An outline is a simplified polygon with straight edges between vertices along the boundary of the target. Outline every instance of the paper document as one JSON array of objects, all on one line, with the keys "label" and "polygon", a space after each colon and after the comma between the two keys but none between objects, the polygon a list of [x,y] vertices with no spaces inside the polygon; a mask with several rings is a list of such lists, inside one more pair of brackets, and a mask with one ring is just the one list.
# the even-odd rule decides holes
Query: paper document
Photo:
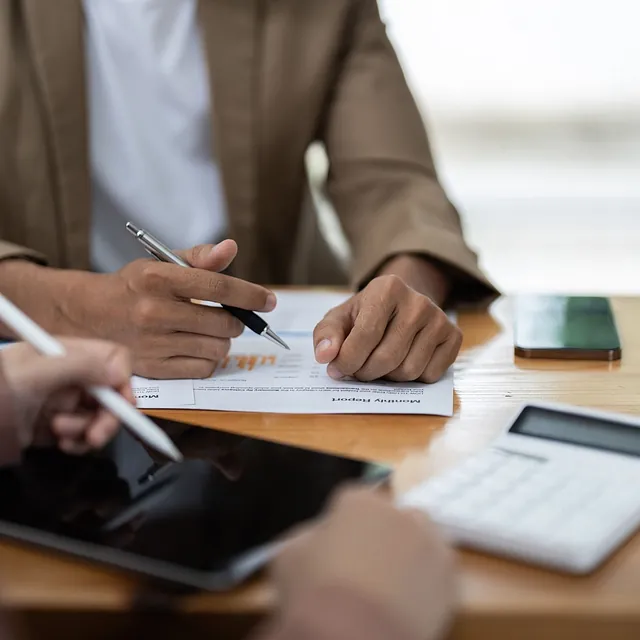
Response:
[{"label": "paper document", "polygon": [[135,376],[132,379],[132,388],[138,407],[149,409],[172,408],[193,405],[194,401],[193,380],[151,380]]},{"label": "paper document", "polygon": [[133,382],[134,390],[140,408],[184,408],[250,412],[315,414],[344,413],[428,414],[450,416],[453,411],[453,375],[450,370],[443,379],[434,384],[384,382],[363,383],[355,380],[334,381],[326,373],[326,365],[319,365],[314,358],[312,335],[314,327],[327,311],[348,298],[342,294],[305,292],[279,292],[277,310],[265,316],[271,327],[291,346],[291,351],[286,351],[247,330],[240,338],[234,340],[230,355],[220,363],[211,378],[203,380],[152,381],[136,377]]}]

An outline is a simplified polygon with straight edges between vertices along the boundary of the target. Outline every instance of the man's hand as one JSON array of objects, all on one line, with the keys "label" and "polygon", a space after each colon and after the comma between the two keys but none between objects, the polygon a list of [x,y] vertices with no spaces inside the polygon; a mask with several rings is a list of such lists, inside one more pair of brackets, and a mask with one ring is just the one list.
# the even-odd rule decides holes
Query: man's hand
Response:
[{"label": "man's hand", "polygon": [[382,275],[372,280],[363,290],[341,305],[331,310],[317,326],[314,333],[314,344],[317,362],[328,364],[327,373],[335,379],[351,376],[363,382],[382,378],[395,381],[417,381],[433,383],[440,379],[457,357],[462,341],[462,333],[433,301],[410,287],[397,275]]},{"label": "man's hand", "polygon": [[[8,294],[28,313],[53,333],[111,340],[124,344],[132,350],[134,373],[151,378],[202,378],[211,375],[217,363],[228,354],[231,339],[240,335],[244,328],[241,322],[223,309],[191,303],[191,299],[222,303],[246,309],[265,312],[271,311],[276,305],[275,295],[263,287],[219,273],[227,268],[237,254],[236,243],[228,239],[216,246],[202,245],[180,254],[194,269],[144,259],[133,262],[114,274],[95,274],[77,271],[62,271],[27,265],[33,273],[31,279],[23,278],[21,285],[24,294],[17,288]],[[47,300],[58,308],[54,317],[47,310]],[[22,265],[5,265],[17,272]],[[41,303],[37,299],[39,294],[46,300]]]},{"label": "man's hand", "polygon": [[42,356],[28,344],[20,343],[3,350],[0,361],[9,389],[13,427],[21,450],[34,445],[49,445],[54,440],[65,453],[82,454],[89,450],[102,448],[118,431],[119,420],[96,403],[86,392],[86,385],[105,385],[113,388],[134,404],[134,400],[130,385],[131,367],[129,354],[125,348],[110,343],[94,340],[62,339],[67,354],[60,357]]},{"label": "man's hand", "polygon": [[326,588],[341,588],[352,591],[386,611],[416,637],[432,640],[442,637],[451,619],[455,602],[455,588],[453,554],[435,525],[423,513],[400,511],[384,498],[369,490],[349,489],[340,493],[317,525],[303,530],[286,546],[274,565],[274,578],[284,609],[313,589]]}]

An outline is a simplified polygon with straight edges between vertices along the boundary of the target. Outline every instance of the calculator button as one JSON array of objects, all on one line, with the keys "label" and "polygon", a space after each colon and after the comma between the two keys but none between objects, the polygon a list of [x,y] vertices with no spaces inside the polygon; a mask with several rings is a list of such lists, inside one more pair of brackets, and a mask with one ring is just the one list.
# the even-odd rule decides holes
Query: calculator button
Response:
[{"label": "calculator button", "polygon": [[517,459],[513,459],[501,465],[490,477],[493,481],[504,483],[508,486],[519,479],[534,468],[535,463],[522,461]]},{"label": "calculator button", "polygon": [[508,492],[512,487],[512,483],[509,479],[497,474],[485,477],[481,480],[479,487],[483,491],[493,495],[495,497]]},{"label": "calculator button", "polygon": [[553,535],[559,522],[563,517],[563,511],[541,501],[538,505],[524,511],[513,525],[513,534],[518,537],[524,542],[528,541],[545,544]]},{"label": "calculator button", "polygon": [[517,501],[525,505],[529,505],[538,501],[541,496],[541,492],[538,486],[534,482],[525,481],[527,482],[522,482],[513,489],[510,495],[512,499]]},{"label": "calculator button", "polygon": [[475,479],[475,476],[473,472],[462,467],[459,467],[447,472],[440,477],[443,482],[455,491],[465,485],[473,483]]},{"label": "calculator button", "polygon": [[486,511],[475,520],[474,524],[478,529],[499,535],[504,535],[509,533],[509,531],[512,527],[512,522],[505,518],[505,513],[497,507],[495,507]]},{"label": "calculator button", "polygon": [[558,505],[558,507],[563,509],[566,514],[582,506],[587,502],[589,498],[595,496],[597,493],[596,489],[590,484],[583,484],[577,480],[564,485],[554,494],[553,499]]},{"label": "calculator button", "polygon": [[497,467],[504,462],[507,456],[504,454],[491,451],[483,454],[474,456],[465,462],[463,464],[461,468],[477,476],[485,474]]},{"label": "calculator button", "polygon": [[484,494],[471,492],[466,494],[458,500],[453,500],[446,505],[442,505],[441,515],[447,522],[466,523],[471,522],[484,514],[489,506],[489,498]]}]

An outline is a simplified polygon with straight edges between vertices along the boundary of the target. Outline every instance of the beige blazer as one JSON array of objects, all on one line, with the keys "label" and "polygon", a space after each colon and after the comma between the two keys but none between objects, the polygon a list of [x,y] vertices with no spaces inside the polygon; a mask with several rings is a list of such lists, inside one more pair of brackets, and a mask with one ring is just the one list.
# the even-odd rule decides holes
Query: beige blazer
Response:
[{"label": "beige blazer", "polygon": [[[491,287],[478,267],[476,256],[464,242],[458,215],[438,183],[422,121],[386,35],[375,0],[200,0],[199,10],[215,106],[212,126],[228,204],[229,232],[241,248],[233,270],[238,276],[261,283],[280,284],[291,282],[296,256],[316,256],[315,266],[300,267],[308,279],[331,272],[330,255],[318,238],[314,221],[301,215],[307,182],[303,157],[311,142],[324,143],[331,166],[326,188],[352,249],[351,280],[354,285],[364,282],[390,255],[407,252],[423,253],[455,267],[467,280],[463,297],[485,295]],[[59,267],[89,268],[91,209],[82,0],[3,0],[0,4],[0,257],[29,256]]]}]

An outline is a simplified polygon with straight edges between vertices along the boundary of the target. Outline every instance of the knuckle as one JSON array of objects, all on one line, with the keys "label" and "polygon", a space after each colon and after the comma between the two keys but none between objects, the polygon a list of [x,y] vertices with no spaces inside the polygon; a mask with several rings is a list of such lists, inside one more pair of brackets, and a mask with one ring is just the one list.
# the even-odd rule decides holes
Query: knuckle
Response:
[{"label": "knuckle", "polygon": [[397,295],[402,293],[407,290],[407,286],[402,278],[393,274],[382,276],[383,281],[382,283],[383,289],[387,294],[392,295]]},{"label": "knuckle", "polygon": [[430,319],[430,323],[434,330],[440,331],[444,329],[451,324],[447,316],[443,311],[439,310],[439,312],[433,315],[434,316]]},{"label": "knuckle", "polygon": [[407,321],[410,326],[424,325],[431,318],[433,309],[433,304],[427,297],[418,294],[413,301],[410,309],[408,313],[408,317]]},{"label": "knuckle", "polygon": [[121,369],[123,371],[123,375],[130,375],[131,371],[131,354],[128,348],[122,345],[116,344],[112,344],[110,349],[104,361],[111,363],[116,363]]},{"label": "knuckle", "polygon": [[238,294],[242,293],[242,298],[245,302],[243,306],[253,309],[261,310],[267,308],[269,293],[267,290],[260,286],[248,283],[243,283],[242,288],[238,288]]},{"label": "knuckle", "polygon": [[421,377],[422,381],[428,384],[433,384],[437,382],[441,378],[442,372],[436,370],[431,368],[428,368]]},{"label": "knuckle", "polygon": [[225,358],[229,354],[231,347],[231,339],[217,339],[212,354],[216,360],[221,360]]},{"label": "knuckle", "polygon": [[341,348],[337,358],[334,360],[334,364],[343,375],[354,375],[360,368],[364,361],[364,357],[357,348],[356,349],[352,343],[345,343]]},{"label": "knuckle", "polygon": [[162,361],[158,361],[147,359],[140,359],[135,364],[134,370],[136,375],[151,379],[161,379],[169,377],[167,374],[163,375],[165,368]]},{"label": "knuckle", "polygon": [[403,380],[409,381],[416,380],[420,377],[427,363],[415,361],[407,362],[405,361],[398,369],[397,373],[401,378]]},{"label": "knuckle", "polygon": [[214,302],[218,302],[223,299],[228,295],[229,287],[228,280],[218,274],[212,274],[209,279],[208,287],[211,292],[211,296]]},{"label": "knuckle", "polygon": [[377,343],[384,333],[387,323],[386,319],[379,316],[373,309],[372,312],[363,314],[353,331],[353,335],[359,342],[368,344]]},{"label": "knuckle", "polygon": [[244,331],[244,326],[241,321],[234,317],[231,317],[228,321],[228,328],[227,333],[230,338],[236,338],[240,336]]},{"label": "knuckle", "polygon": [[159,313],[158,304],[151,298],[141,298],[136,304],[132,313],[132,320],[134,325],[140,330],[144,330],[156,324]]},{"label": "knuckle", "polygon": [[385,373],[397,367],[401,361],[401,357],[398,352],[398,350],[392,347],[379,347],[376,351],[372,359],[380,366],[384,366],[387,370]]},{"label": "knuckle", "polygon": [[202,379],[211,377],[214,373],[217,363],[215,360],[194,359],[192,364],[190,365],[191,373],[190,377],[197,379]]},{"label": "knuckle", "polygon": [[212,314],[210,309],[205,309],[205,320],[209,325],[213,333],[213,337],[223,339],[227,338],[238,337],[243,332],[244,326],[238,319],[231,315],[228,311],[220,309],[216,309]]},{"label": "knuckle", "polygon": [[210,245],[197,245],[192,247],[190,251],[190,257],[192,262],[199,262],[201,258],[205,258],[210,253],[211,247]]},{"label": "knuckle", "polygon": [[210,309],[204,305],[196,304],[192,304],[189,308],[190,313],[192,314],[195,319],[197,328],[201,329],[209,324],[210,320]]},{"label": "knuckle", "polygon": [[143,263],[138,274],[138,280],[141,286],[144,290],[153,291],[163,288],[166,284],[166,277],[163,272],[159,269],[157,264],[153,262],[143,262]]}]

